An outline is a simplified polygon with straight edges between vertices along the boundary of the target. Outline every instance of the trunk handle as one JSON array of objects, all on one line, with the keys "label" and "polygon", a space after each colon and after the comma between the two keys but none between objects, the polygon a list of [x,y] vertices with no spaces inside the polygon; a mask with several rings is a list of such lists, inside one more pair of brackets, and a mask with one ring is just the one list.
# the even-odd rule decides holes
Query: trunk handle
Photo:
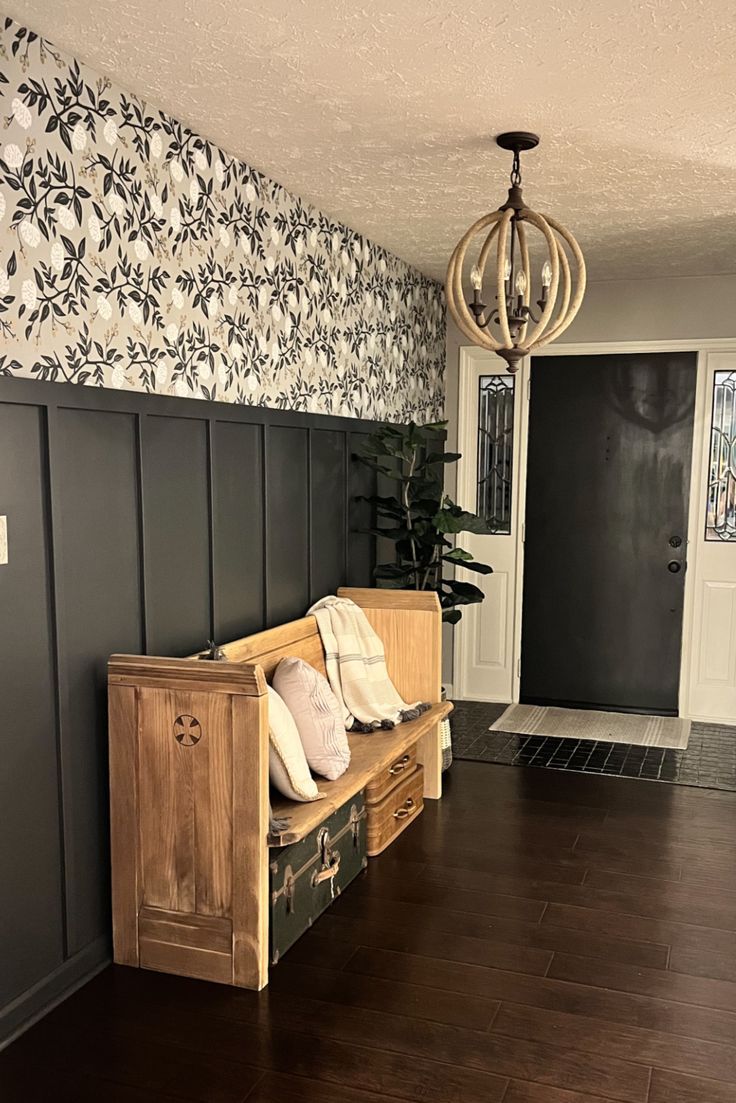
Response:
[{"label": "trunk handle", "polygon": [[409,797],[406,800],[403,806],[393,813],[393,817],[397,819],[403,819],[408,817],[416,811],[416,806],[413,798]]}]

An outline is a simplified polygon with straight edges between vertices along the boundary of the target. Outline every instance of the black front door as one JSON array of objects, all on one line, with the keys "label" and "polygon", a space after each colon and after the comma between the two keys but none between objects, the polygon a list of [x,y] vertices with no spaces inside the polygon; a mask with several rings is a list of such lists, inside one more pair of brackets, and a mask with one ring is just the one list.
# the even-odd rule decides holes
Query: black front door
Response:
[{"label": "black front door", "polygon": [[533,359],[529,429],[522,638],[521,702],[665,713],[677,712],[696,369],[694,353],[546,357]]}]

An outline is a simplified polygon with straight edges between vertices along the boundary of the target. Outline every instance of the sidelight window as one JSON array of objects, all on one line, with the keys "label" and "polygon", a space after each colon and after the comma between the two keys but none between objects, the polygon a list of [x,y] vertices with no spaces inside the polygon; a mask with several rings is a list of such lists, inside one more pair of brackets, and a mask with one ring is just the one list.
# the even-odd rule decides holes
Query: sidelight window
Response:
[{"label": "sidelight window", "polygon": [[707,501],[706,532],[705,539],[711,541],[736,539],[736,372],[715,371],[714,380],[710,448],[709,479]]},{"label": "sidelight window", "polygon": [[491,524],[495,534],[511,534],[512,469],[514,421],[515,377],[507,375],[480,376],[479,383],[478,455],[477,495],[476,512]]}]

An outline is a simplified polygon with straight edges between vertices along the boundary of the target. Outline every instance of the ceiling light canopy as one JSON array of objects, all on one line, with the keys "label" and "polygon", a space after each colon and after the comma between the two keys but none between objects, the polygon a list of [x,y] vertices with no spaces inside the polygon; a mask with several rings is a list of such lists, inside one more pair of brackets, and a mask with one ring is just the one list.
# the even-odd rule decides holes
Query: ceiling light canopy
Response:
[{"label": "ceiling light canopy", "polygon": [[[501,148],[514,152],[508,199],[499,209],[480,218],[467,231],[454,250],[448,267],[446,289],[449,310],[461,331],[476,345],[492,350],[504,359],[510,372],[515,372],[523,357],[560,336],[572,322],[581,305],[586,285],[585,261],[576,240],[568,230],[548,215],[541,216],[526,205],[522,196],[520,154],[536,147],[540,141],[537,135],[525,132],[512,132],[499,135],[495,140]],[[473,300],[466,301],[463,289],[463,273],[469,254],[477,256],[469,274]],[[530,304],[534,295],[532,260],[540,245],[544,259],[534,270],[539,272],[535,312]],[[494,293],[494,305],[488,306],[480,299],[485,285]],[[533,243],[529,228],[535,231]]]}]

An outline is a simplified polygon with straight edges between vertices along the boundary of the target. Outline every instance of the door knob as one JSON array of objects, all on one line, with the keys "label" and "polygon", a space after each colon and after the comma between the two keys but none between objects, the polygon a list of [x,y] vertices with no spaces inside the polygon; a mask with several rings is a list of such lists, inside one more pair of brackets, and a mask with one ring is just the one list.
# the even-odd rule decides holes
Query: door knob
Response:
[{"label": "door knob", "polygon": [[670,560],[667,565],[667,569],[672,573],[678,573],[682,569],[682,565],[679,561],[675,560]]}]

